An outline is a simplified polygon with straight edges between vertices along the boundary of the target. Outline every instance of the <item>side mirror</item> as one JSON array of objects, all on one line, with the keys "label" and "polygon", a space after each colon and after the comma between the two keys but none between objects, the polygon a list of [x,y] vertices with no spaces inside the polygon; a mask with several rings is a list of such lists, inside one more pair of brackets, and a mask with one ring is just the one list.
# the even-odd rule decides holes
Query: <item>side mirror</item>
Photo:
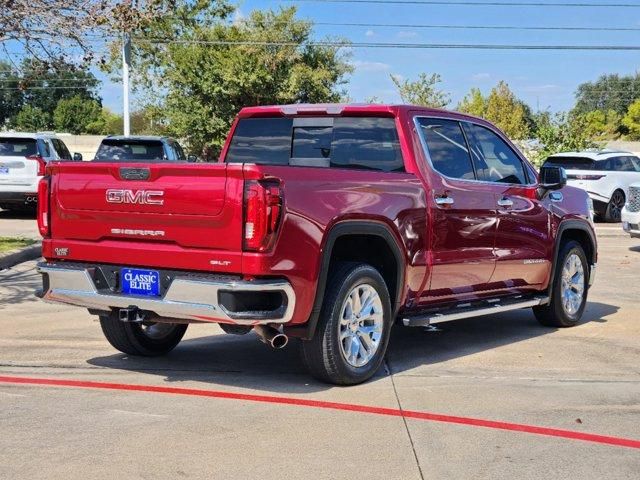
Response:
[{"label": "side mirror", "polygon": [[197,158],[199,158],[195,155],[191,154],[187,156],[187,162],[193,163],[197,162]]},{"label": "side mirror", "polygon": [[541,188],[547,191],[554,190],[558,190],[567,185],[567,175],[565,170],[563,167],[555,166],[546,166],[541,168],[539,178],[540,176],[540,188]]},{"label": "side mirror", "polygon": [[77,153],[77,152],[73,154],[73,161],[83,161],[83,157],[81,153]]}]

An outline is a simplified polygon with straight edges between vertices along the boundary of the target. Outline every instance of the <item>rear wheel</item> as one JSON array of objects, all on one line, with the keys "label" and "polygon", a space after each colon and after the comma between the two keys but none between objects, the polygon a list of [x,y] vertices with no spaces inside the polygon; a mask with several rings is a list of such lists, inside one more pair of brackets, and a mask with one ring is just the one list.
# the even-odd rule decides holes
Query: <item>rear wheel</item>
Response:
[{"label": "rear wheel", "polygon": [[150,322],[137,323],[123,322],[114,315],[100,316],[101,328],[106,338],[114,348],[129,355],[146,356],[159,356],[170,352],[181,340],[187,329],[188,324],[177,324]]},{"label": "rear wheel", "polygon": [[553,327],[571,327],[576,325],[583,314],[586,304],[588,289],[589,266],[582,246],[578,242],[570,241],[562,245],[555,272],[552,288],[551,302],[547,305],[533,308],[535,316],[542,325]]},{"label": "rear wheel", "polygon": [[302,343],[303,358],[311,374],[322,381],[342,385],[351,385],[361,383],[372,377],[382,364],[388,343],[392,321],[390,297],[384,280],[376,269],[367,264],[341,263],[334,270],[328,282],[318,325],[314,337]]},{"label": "rear wheel", "polygon": [[625,196],[623,191],[616,190],[613,194],[606,208],[605,215],[605,222],[615,223],[621,221],[621,213],[623,208],[625,204]]}]

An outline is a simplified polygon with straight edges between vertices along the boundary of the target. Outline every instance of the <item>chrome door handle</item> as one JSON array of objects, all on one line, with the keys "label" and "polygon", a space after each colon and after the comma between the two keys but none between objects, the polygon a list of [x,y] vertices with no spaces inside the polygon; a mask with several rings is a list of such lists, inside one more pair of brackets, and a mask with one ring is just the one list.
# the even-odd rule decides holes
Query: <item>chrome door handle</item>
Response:
[{"label": "chrome door handle", "polygon": [[501,207],[512,207],[513,205],[513,201],[508,198],[505,197],[497,201],[497,205]]},{"label": "chrome door handle", "polygon": [[452,205],[455,203],[453,198],[448,196],[446,197],[436,197],[435,199],[435,203],[440,206],[448,205]]}]

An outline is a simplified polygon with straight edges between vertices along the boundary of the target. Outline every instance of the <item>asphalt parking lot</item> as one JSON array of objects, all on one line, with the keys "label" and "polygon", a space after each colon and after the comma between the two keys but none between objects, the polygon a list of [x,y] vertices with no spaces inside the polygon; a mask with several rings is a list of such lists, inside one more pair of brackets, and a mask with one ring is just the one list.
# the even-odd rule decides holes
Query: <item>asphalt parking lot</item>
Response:
[{"label": "asphalt parking lot", "polygon": [[440,332],[395,329],[385,367],[372,381],[357,387],[339,388],[317,383],[306,374],[300,362],[295,342],[282,351],[269,350],[252,334],[240,337],[225,335],[215,326],[190,326],[184,341],[168,357],[152,359],[130,358],[113,350],[103,338],[98,323],[81,309],[45,304],[32,296],[40,281],[32,261],[0,273],[0,478],[113,478],[330,479],[347,478],[386,479],[521,479],[638,479],[640,475],[640,321],[637,303],[640,298],[640,242],[620,234],[619,226],[599,226],[600,257],[598,275],[583,321],[573,329],[556,330],[540,327],[529,310],[444,324]]}]

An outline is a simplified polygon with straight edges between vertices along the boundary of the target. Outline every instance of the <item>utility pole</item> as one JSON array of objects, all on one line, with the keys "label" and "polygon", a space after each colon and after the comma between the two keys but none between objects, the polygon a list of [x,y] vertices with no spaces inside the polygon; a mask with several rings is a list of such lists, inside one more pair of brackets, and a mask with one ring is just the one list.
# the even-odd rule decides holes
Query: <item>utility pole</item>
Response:
[{"label": "utility pole", "polygon": [[125,136],[130,136],[130,120],[129,97],[129,70],[131,58],[131,41],[129,33],[124,33],[122,54],[123,66],[123,109],[124,131]]}]

